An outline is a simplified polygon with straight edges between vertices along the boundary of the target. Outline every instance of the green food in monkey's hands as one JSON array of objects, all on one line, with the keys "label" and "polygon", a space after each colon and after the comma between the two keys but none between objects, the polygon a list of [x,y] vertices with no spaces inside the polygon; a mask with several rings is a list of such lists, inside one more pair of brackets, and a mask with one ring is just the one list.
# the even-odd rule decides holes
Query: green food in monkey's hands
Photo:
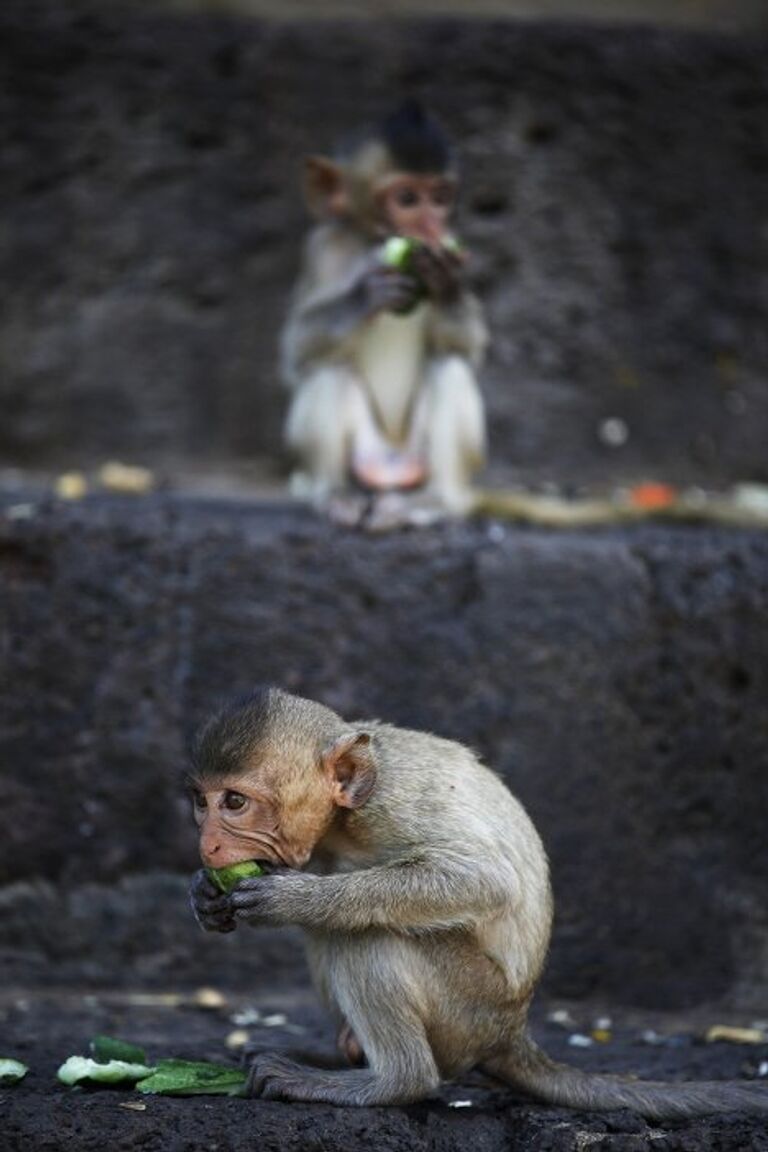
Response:
[{"label": "green food in monkey's hands", "polygon": [[[384,243],[381,253],[382,262],[388,267],[401,271],[407,274],[412,273],[412,265],[415,254],[422,248],[427,246],[421,240],[400,236],[392,236]],[[452,235],[446,237],[441,244],[442,248],[460,255],[463,251],[462,247],[457,239]]]},{"label": "green food in monkey's hands", "polygon": [[[414,279],[417,284],[417,292],[413,303],[402,309],[397,309],[398,314],[407,315],[415,309],[428,295],[428,290],[419,269],[419,253],[429,249],[429,245],[419,239],[395,235],[390,237],[382,246],[380,253],[380,260],[385,267]],[[452,252],[463,262],[463,249],[458,240],[452,235],[448,235],[440,242],[440,248],[445,252]]]},{"label": "green food in monkey's hands", "polygon": [[216,886],[225,894],[229,894],[239,881],[246,878],[257,877],[263,875],[264,869],[254,861],[245,861],[217,869],[210,867],[206,869],[206,873]]}]

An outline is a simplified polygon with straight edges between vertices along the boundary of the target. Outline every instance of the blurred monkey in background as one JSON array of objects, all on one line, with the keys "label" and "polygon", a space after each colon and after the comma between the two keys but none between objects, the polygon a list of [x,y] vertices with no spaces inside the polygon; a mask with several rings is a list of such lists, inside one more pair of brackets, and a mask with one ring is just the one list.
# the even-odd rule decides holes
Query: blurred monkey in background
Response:
[{"label": "blurred monkey in background", "polygon": [[[385,498],[407,521],[409,506],[461,515],[471,507],[470,478],[484,464],[486,445],[484,406],[475,375],[483,360],[488,337],[479,302],[466,288],[464,253],[448,229],[458,183],[455,157],[441,126],[415,102],[408,102],[368,135],[332,158],[313,156],[306,159],[305,190],[309,210],[318,221],[307,238],[303,267],[281,338],[282,373],[292,393],[286,424],[286,441],[298,464],[291,481],[295,493],[349,521]],[[391,240],[404,237],[399,263],[390,260]]]}]

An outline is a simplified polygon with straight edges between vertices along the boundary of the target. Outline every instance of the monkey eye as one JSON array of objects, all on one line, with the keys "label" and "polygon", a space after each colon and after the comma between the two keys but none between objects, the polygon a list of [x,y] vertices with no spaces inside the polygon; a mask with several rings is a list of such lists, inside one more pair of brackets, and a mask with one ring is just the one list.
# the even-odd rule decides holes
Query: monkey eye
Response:
[{"label": "monkey eye", "polygon": [[207,801],[205,796],[199,789],[192,789],[192,800],[195,809],[201,811],[207,809]]},{"label": "monkey eye", "polygon": [[248,799],[241,793],[234,791],[226,791],[224,798],[224,806],[230,811],[239,811],[243,809]]},{"label": "monkey eye", "polygon": [[395,198],[399,207],[406,208],[415,207],[419,201],[418,193],[412,188],[407,186],[397,190]]}]

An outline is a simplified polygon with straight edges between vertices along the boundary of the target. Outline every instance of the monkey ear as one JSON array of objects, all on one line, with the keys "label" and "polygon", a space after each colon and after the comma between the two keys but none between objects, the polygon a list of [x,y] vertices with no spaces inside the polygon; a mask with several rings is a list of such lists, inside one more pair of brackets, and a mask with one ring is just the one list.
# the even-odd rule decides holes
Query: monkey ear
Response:
[{"label": "monkey ear", "polygon": [[339,806],[353,809],[361,807],[369,798],[376,782],[376,768],[370,744],[372,739],[368,732],[356,732],[338,739],[323,753],[323,765],[330,780],[334,802]]},{"label": "monkey ear", "polygon": [[306,202],[310,211],[314,216],[322,218],[344,216],[349,209],[349,197],[343,170],[340,165],[325,157],[319,156],[308,156],[305,161],[305,178],[304,185]]}]

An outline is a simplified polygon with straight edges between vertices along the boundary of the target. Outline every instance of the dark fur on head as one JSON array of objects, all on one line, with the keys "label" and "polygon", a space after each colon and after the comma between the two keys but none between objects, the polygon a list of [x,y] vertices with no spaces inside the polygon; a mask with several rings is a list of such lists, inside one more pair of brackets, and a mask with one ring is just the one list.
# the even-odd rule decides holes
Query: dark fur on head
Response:
[{"label": "dark fur on head", "polygon": [[[208,780],[238,775],[251,761],[267,756],[272,759],[300,760],[310,749],[318,760],[324,750],[345,726],[335,713],[319,704],[289,695],[276,688],[268,687],[235,699],[224,706],[204,723],[193,742],[191,758],[193,779]],[[277,741],[272,740],[276,731],[279,737]]]},{"label": "dark fur on head", "polygon": [[424,108],[418,101],[411,99],[404,103],[380,124],[379,135],[395,163],[403,170],[420,173],[442,173],[452,168],[454,164],[453,152],[442,126]]},{"label": "dark fur on head", "polygon": [[191,756],[193,771],[196,777],[203,779],[232,775],[238,772],[249,755],[265,736],[268,717],[270,713],[270,697],[272,690],[267,688],[230,701],[210,717],[199,730],[194,739]]}]

